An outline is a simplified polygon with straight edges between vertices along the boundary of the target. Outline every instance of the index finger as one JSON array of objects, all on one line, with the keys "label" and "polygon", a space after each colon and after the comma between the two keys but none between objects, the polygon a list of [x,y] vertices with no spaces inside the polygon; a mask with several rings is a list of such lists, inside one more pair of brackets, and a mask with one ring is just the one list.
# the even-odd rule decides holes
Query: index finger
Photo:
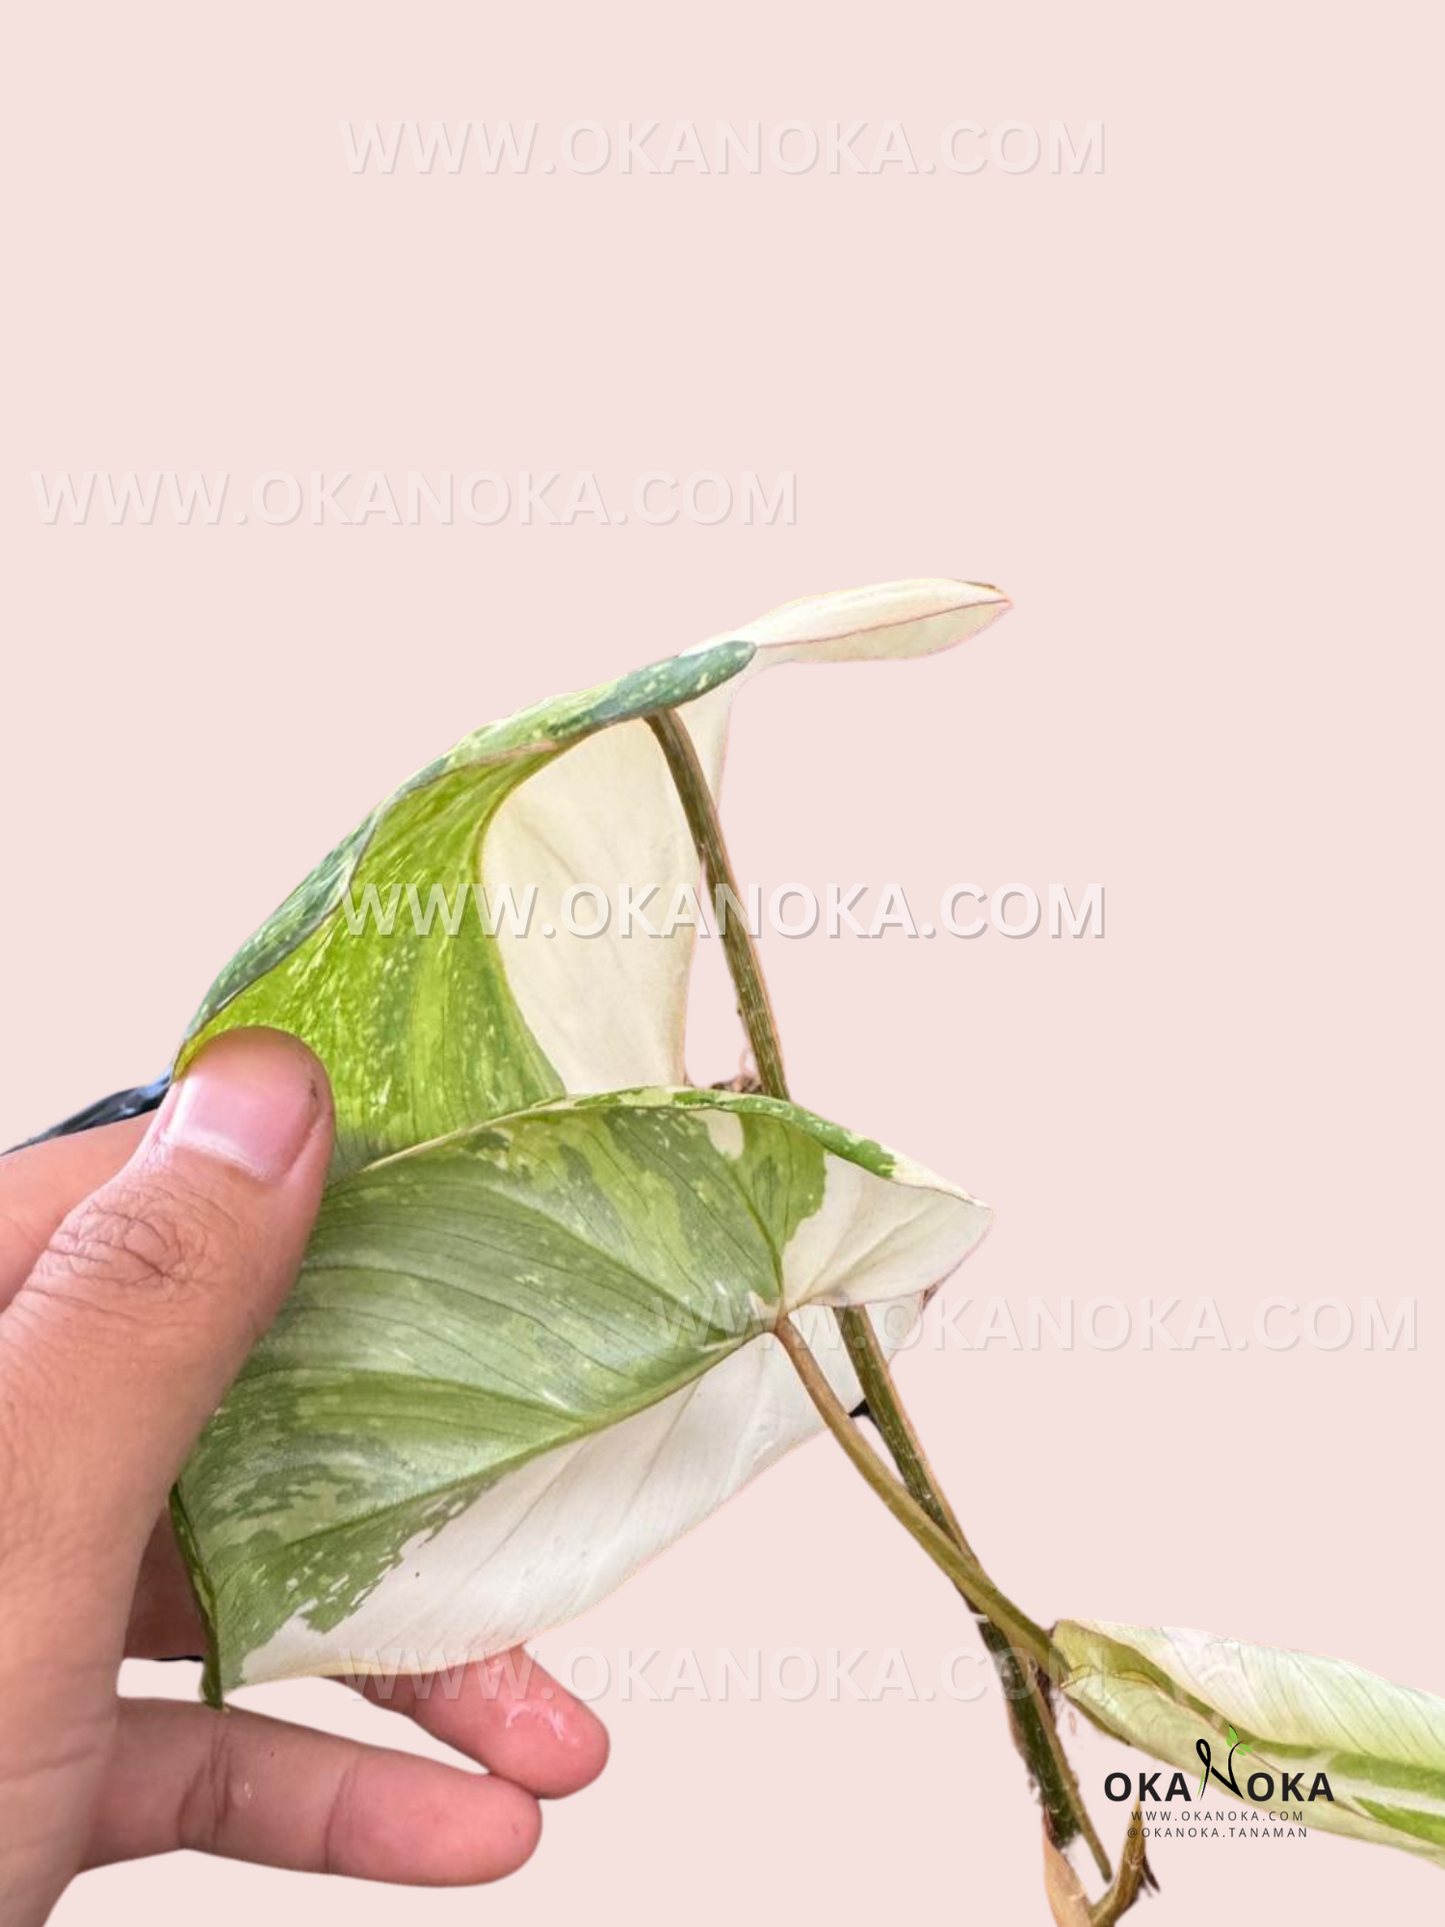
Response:
[{"label": "index finger", "polygon": [[66,1217],[79,1202],[122,1170],[144,1135],[149,1119],[139,1117],[67,1136],[49,1140],[0,1156],[0,1310],[10,1301]]}]

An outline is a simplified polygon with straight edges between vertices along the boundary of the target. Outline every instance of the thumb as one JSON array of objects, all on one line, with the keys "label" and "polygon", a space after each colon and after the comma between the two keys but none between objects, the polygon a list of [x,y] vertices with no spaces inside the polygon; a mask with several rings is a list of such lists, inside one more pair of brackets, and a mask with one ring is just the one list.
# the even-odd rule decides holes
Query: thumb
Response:
[{"label": "thumb", "polygon": [[324,1070],[296,1039],[268,1030],[236,1030],[210,1044],[177,1081],[127,1166],[66,1216],[0,1322],[0,1403],[11,1422],[11,1451],[21,1462],[11,1489],[35,1496],[31,1543],[133,1564],[187,1452],[294,1280],[325,1181],[332,1136],[331,1103]]}]

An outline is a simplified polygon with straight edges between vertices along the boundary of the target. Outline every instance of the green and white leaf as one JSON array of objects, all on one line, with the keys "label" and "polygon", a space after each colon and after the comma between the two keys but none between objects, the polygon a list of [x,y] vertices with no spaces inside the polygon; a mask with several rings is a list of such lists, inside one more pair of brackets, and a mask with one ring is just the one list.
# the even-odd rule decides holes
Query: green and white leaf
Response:
[{"label": "green and white leaf", "polygon": [[1071,1669],[1062,1691],[1081,1711],[1110,1733],[1189,1774],[1201,1771],[1196,1741],[1209,1739],[1217,1766],[1228,1757],[1231,1727],[1250,1752],[1235,1776],[1246,1789],[1248,1772],[1273,1772],[1277,1789],[1283,1773],[1300,1774],[1306,1795],[1317,1772],[1326,1773],[1334,1800],[1318,1798],[1299,1809],[1305,1825],[1403,1849],[1445,1865],[1445,1700],[1394,1684],[1339,1660],[1247,1644],[1192,1630],[1139,1628],[1098,1622],[1064,1622],[1053,1634]]},{"label": "green and white leaf", "polygon": [[[631,674],[604,688],[551,700],[472,734],[387,799],[314,871],[246,944],[214,983],[186,1036],[179,1066],[210,1036],[239,1025],[272,1025],[302,1037],[327,1065],[337,1108],[337,1174],[458,1128],[560,1095],[567,1087],[519,1009],[514,982],[549,945],[539,929],[513,939],[489,937],[465,892],[479,881],[479,858],[505,804],[573,748],[600,734],[604,753],[588,763],[588,780],[550,790],[576,827],[559,822],[561,859],[589,824],[646,810],[638,826],[638,855],[655,862],[669,841],[681,846],[686,829],[671,820],[660,784],[641,795],[594,785],[616,759],[606,734],[660,707],[686,704],[740,673],[754,653],[751,643],[731,641]],[[566,1024],[595,1025],[599,1043],[617,1026],[639,1068],[622,1084],[649,1080],[666,1068],[658,1053],[659,1028],[681,1017],[636,1003],[627,1010],[583,998],[581,1009],[558,1014]],[[464,912],[453,934],[441,919],[419,932],[404,896],[410,886],[424,908],[435,886]],[[395,922],[388,932],[369,914],[352,926],[368,895]],[[600,878],[576,869],[567,881],[596,882]]]},{"label": "green and white leaf", "polygon": [[[660,708],[679,707],[716,791],[733,693],[743,680],[772,663],[913,656],[978,633],[1010,606],[993,588],[928,579],[796,602],[703,647],[582,694],[553,699],[476,732],[390,797],[311,874],[221,973],[189,1027],[177,1067],[207,1038],[234,1025],[271,1024],[303,1037],[328,1066],[338,1106],[337,1174],[413,1144],[562,1094],[684,1082],[682,1047],[694,930],[684,923],[669,937],[619,938],[616,921],[598,938],[568,933],[560,909],[571,885],[658,887],[649,912],[662,922],[678,891],[697,884],[698,861],[661,754],[644,718]],[[479,883],[493,912],[509,888],[518,903],[536,887],[531,933],[488,935],[465,891]],[[421,907],[441,891],[430,935],[416,930],[404,893],[411,886]],[[351,928],[368,895],[396,916],[389,936],[367,915]],[[460,926],[449,936],[443,918],[462,903]]]},{"label": "green and white leaf", "polygon": [[378,1161],[331,1186],[297,1286],[196,1448],[178,1486],[174,1512],[210,1626],[213,1691],[294,1674],[435,1669],[496,1652],[585,1610],[819,1425],[771,1330],[795,1312],[843,1398],[858,1394],[827,1306],[893,1304],[879,1334],[896,1347],[926,1296],[986,1232],[988,1207],[877,1146],[777,1100],[690,1090],[644,1090],[553,1101]]},{"label": "green and white leaf", "polygon": [[[603,1113],[572,1112],[567,1095],[684,1085],[682,1050],[693,931],[625,940],[567,934],[560,906],[573,884],[658,886],[658,911],[699,878],[695,849],[647,715],[667,707],[683,716],[716,791],[734,690],[773,662],[921,655],[976,633],[1009,607],[994,589],[924,580],[797,603],[679,657],[478,730],[375,809],[259,930],[216,981],[186,1035],[177,1068],[208,1038],[234,1025],[271,1024],[303,1037],[328,1066],[337,1105],[335,1179],[295,1295],[196,1450],[177,1491],[176,1519],[215,1640],[212,1687],[287,1673],[438,1664],[500,1648],[581,1611],[817,1425],[766,1323],[795,1301],[823,1340],[834,1328],[819,1306],[846,1261],[860,1300],[917,1299],[983,1232],[985,1208],[815,1120],[675,1093],[663,1104],[617,1097]],[[655,1311],[675,1298],[694,1313],[705,1280],[726,1337],[699,1325],[689,1343],[658,1346]],[[478,885],[490,910],[535,888],[530,934],[490,933],[463,892]],[[945,1199],[951,1236],[920,1265],[913,1233],[933,1219]],[[707,1171],[696,1195],[683,1196],[649,1157]],[[851,1404],[857,1387],[837,1350],[824,1360]],[[439,894],[429,933],[413,924],[407,888],[422,908]],[[755,1224],[745,1266],[722,1239]],[[634,1221],[645,1197],[657,1223]]]}]

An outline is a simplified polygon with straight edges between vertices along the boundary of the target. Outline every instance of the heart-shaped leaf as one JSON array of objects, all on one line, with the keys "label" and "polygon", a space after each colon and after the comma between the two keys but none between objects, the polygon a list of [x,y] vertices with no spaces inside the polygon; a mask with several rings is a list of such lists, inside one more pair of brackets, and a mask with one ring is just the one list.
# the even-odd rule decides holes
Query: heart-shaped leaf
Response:
[{"label": "heart-shaped leaf", "polygon": [[[267,1023],[301,1035],[328,1065],[338,1113],[334,1182],[294,1296],[198,1446],[176,1492],[176,1521],[213,1637],[211,1690],[284,1673],[435,1665],[499,1649],[583,1609],[819,1424],[767,1328],[793,1304],[822,1341],[834,1333],[823,1305],[845,1271],[864,1300],[917,1300],[983,1234],[985,1208],[804,1113],[687,1094],[681,1058],[693,927],[654,938],[569,934],[565,894],[575,885],[656,890],[662,907],[699,877],[694,840],[647,716],[665,708],[681,715],[715,792],[734,689],[773,662],[919,655],[976,633],[1009,607],[994,589],[924,580],[792,604],[726,638],[579,696],[557,698],[473,734],[374,810],[245,946],[213,987],[187,1034],[177,1066],[221,1029]],[[665,1094],[572,1107],[566,1097],[646,1085]],[[659,1320],[681,1296],[694,1323],[661,1343]],[[824,1362],[851,1405],[858,1386],[836,1345]],[[688,1296],[703,1279],[714,1330]]]},{"label": "heart-shaped leaf", "polygon": [[[793,603],[723,639],[581,695],[557,698],[476,732],[382,803],[304,882],[226,967],[191,1024],[178,1061],[181,1066],[206,1038],[235,1025],[270,1024],[300,1035],[326,1063],[336,1093],[338,1174],[432,1137],[563,1094],[683,1083],[682,1043],[694,930],[684,923],[669,936],[620,936],[616,918],[595,938],[568,930],[563,899],[573,885],[656,890],[651,913],[661,918],[678,892],[697,883],[698,859],[662,755],[643,718],[660,708],[679,707],[716,791],[733,691],[745,676],[777,662],[918,655],[973,635],[1010,607],[998,591],[956,581],[917,581]],[[517,935],[503,914],[495,937],[485,922],[532,891],[531,929]],[[426,931],[418,929],[408,889],[421,913],[435,905]],[[590,902],[573,921],[591,922]]]},{"label": "heart-shaped leaf", "polygon": [[1228,1755],[1235,1744],[1239,1795],[1276,1813],[1295,1812],[1303,1825],[1405,1849],[1445,1865],[1445,1702],[1338,1660],[1247,1644],[1195,1631],[1065,1621],[1053,1636],[1071,1669],[1062,1691],[1103,1729],[1186,1772],[1197,1773],[1207,1746],[1212,1767],[1229,1777]]},{"label": "heart-shaped leaf", "polygon": [[436,1669],[495,1652],[580,1613],[819,1425],[770,1330],[796,1311],[842,1397],[858,1390],[824,1307],[902,1300],[879,1333],[896,1345],[927,1292],[987,1230],[988,1207],[867,1142],[772,1098],[653,1090],[554,1101],[376,1162],[331,1186],[297,1286],[203,1437],[179,1483],[174,1510],[211,1632],[212,1690],[299,1673]]}]

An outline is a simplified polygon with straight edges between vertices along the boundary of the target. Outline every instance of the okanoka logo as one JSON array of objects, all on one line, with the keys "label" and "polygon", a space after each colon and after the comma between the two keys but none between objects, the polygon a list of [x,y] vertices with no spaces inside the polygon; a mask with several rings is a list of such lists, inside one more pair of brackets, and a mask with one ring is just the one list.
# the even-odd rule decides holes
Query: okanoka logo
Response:
[{"label": "okanoka logo", "polygon": [[1240,1800],[1258,1806],[1307,1804],[1321,1799],[1333,1803],[1334,1797],[1327,1774],[1322,1768],[1310,1775],[1305,1767],[1292,1772],[1281,1767],[1277,1773],[1262,1767],[1247,1773],[1242,1760],[1255,1752],[1251,1743],[1243,1740],[1232,1724],[1227,1726],[1229,1748],[1221,1766],[1214,1761],[1217,1736],[1204,1735],[1195,1739],[1195,1751],[1202,1768],[1198,1788],[1192,1793],[1183,1773],[1176,1769],[1161,1791],[1164,1768],[1132,1777],[1119,1771],[1108,1776],[1104,1785],[1108,1800],[1168,1803],[1177,1799],[1198,1803],[1203,1800],[1212,1780]]}]

